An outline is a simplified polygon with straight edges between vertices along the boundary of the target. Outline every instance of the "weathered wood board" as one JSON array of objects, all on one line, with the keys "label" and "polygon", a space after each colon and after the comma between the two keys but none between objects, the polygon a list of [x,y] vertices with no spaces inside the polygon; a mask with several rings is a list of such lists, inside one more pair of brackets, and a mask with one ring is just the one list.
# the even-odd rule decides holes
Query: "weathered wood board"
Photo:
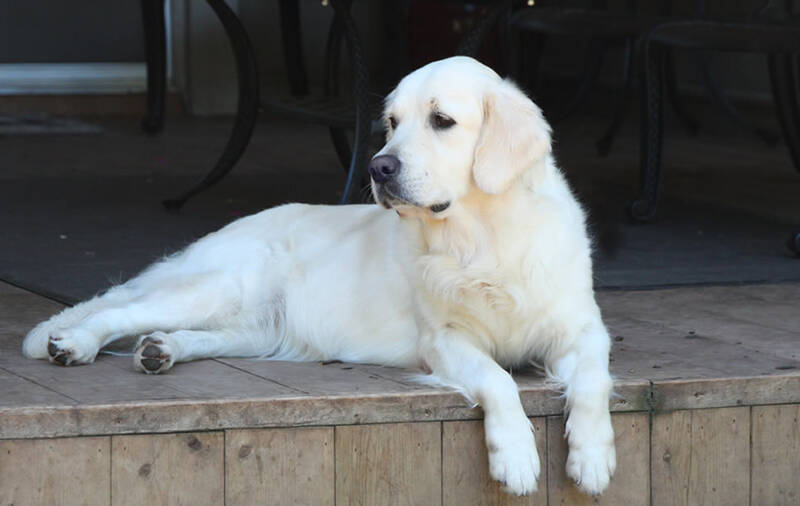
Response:
[{"label": "weathered wood board", "polygon": [[112,437],[111,475],[112,479],[111,496],[113,505],[207,505],[222,504],[224,500],[224,437],[222,432],[204,432],[198,433],[159,434]]},{"label": "weathered wood board", "polygon": [[616,449],[617,467],[608,489],[600,496],[596,498],[581,493],[573,481],[566,474],[565,466],[568,453],[567,441],[564,437],[564,420],[562,416],[547,417],[548,452],[548,489],[550,505],[583,505],[596,504],[613,506],[620,505],[631,506],[648,505],[650,485],[649,478],[649,422],[647,413],[620,413],[612,416],[612,424],[614,428]]},{"label": "weathered wood board", "polygon": [[752,436],[751,505],[757,505],[787,506],[800,504],[800,405],[779,405],[777,406],[756,406],[752,408]]},{"label": "weathered wood board", "polygon": [[110,436],[57,439],[33,439],[0,441],[0,505],[106,505],[110,503]]},{"label": "weathered wood board", "polygon": [[408,505],[431,506],[440,504],[442,491],[441,456],[441,422],[428,423],[384,424],[336,427],[336,505]]},{"label": "weathered wood board", "polygon": [[544,417],[531,418],[534,430],[541,467],[537,492],[527,497],[518,497],[504,493],[500,484],[489,477],[488,458],[482,421],[443,422],[442,438],[442,461],[443,474],[442,478],[443,504],[447,506],[458,506],[470,504],[515,505],[533,505],[542,506],[547,505],[547,444],[546,421]]},{"label": "weathered wood board", "polygon": [[245,505],[272,506],[295,505],[322,506],[334,504],[334,429],[330,427],[317,428],[293,428],[234,430],[226,431],[225,442],[225,500],[227,505]]}]

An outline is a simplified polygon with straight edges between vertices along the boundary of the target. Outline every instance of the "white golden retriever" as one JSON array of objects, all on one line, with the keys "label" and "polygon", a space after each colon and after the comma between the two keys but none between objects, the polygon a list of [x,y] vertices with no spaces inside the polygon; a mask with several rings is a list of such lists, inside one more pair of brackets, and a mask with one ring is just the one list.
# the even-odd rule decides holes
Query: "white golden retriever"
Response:
[{"label": "white golden retriever", "polygon": [[515,86],[472,58],[456,57],[429,64],[404,78],[386,101],[387,142],[370,164],[373,196],[381,204],[332,207],[289,204],[240,219],[153,266],[131,280],[51,318],[30,331],[23,344],[24,355],[66,365],[92,362],[101,347],[122,336],[140,336],[134,359],[135,368],[148,373],[164,372],[178,362],[211,357],[268,357],[285,360],[339,360],[421,368],[442,384],[452,386],[483,407],[490,474],[512,494],[535,492],[540,468],[531,426],[521,404],[516,384],[504,367],[524,365],[537,358],[565,388],[569,450],[567,472],[587,494],[602,493],[615,469],[614,437],[608,407],[612,383],[608,370],[610,341],[593,294],[592,269],[584,215],[551,156],[550,131],[537,106]]}]

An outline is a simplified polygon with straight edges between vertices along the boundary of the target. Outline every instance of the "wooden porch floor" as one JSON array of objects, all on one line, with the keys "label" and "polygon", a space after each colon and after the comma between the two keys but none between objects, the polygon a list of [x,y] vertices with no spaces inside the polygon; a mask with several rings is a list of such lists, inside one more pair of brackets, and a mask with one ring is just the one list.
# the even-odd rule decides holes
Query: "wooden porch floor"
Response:
[{"label": "wooden porch floor", "polygon": [[[525,408],[534,423],[543,467],[538,494],[528,498],[509,498],[488,479],[479,410],[451,391],[419,386],[408,379],[408,371],[371,365],[269,362],[245,359],[206,360],[180,365],[161,377],[134,372],[130,356],[101,355],[93,365],[65,368],[21,357],[21,338],[34,324],[60,309],[60,304],[0,282],[0,501],[4,504],[450,504],[592,504],[596,500],[580,495],[563,474],[566,450],[563,438],[562,400],[532,371],[514,371]],[[600,504],[800,504],[800,426],[800,284],[677,288],[645,291],[603,291],[597,295],[613,339],[612,365],[617,396],[612,401],[619,467],[609,490],[596,501]]]}]

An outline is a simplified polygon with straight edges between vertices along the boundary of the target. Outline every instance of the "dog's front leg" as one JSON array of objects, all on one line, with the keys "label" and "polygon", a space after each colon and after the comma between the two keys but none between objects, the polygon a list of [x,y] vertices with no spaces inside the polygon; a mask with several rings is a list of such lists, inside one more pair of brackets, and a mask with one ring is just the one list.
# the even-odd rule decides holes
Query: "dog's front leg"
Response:
[{"label": "dog's front leg", "polygon": [[607,332],[601,322],[586,328],[576,341],[574,347],[552,362],[550,368],[555,377],[564,384],[566,392],[566,410],[568,414],[565,434],[568,439],[569,451],[566,467],[567,474],[572,478],[583,492],[593,495],[599,494],[606,489],[616,467],[614,436],[609,410],[609,399],[612,383],[608,368],[608,361],[610,342]]},{"label": "dog's front leg", "polygon": [[446,329],[431,339],[423,351],[423,358],[434,374],[447,384],[460,390],[471,400],[481,405],[485,415],[484,426],[489,458],[490,477],[503,483],[507,492],[519,495],[526,495],[536,491],[540,465],[534,439],[533,428],[524,411],[520,400],[517,386],[509,374],[494,361],[491,356],[472,344],[466,336],[459,335],[451,329]]}]

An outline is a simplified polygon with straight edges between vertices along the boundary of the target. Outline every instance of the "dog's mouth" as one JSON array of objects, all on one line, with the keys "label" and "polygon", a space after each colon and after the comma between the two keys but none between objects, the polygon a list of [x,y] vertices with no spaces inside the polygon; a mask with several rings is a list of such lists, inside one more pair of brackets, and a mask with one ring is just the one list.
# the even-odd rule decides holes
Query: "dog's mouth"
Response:
[{"label": "dog's mouth", "polygon": [[435,214],[442,213],[450,207],[451,202],[447,201],[430,205],[423,205],[405,196],[400,192],[386,184],[375,184],[375,196],[378,203],[387,209],[395,209],[405,207],[410,207],[428,209]]}]

